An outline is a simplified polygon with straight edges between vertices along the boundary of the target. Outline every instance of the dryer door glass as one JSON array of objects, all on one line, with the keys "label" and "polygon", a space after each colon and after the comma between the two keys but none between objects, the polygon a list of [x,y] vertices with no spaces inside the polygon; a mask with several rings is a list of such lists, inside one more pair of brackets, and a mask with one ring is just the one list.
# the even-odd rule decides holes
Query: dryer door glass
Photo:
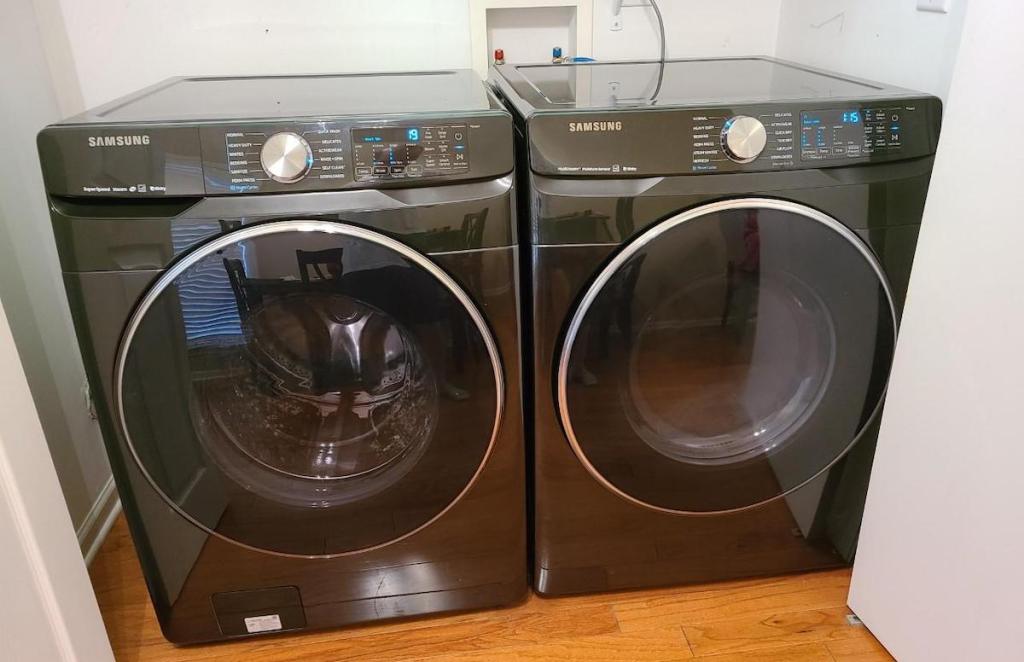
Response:
[{"label": "dryer door glass", "polygon": [[895,313],[886,278],[872,253],[850,229],[813,209],[775,200],[736,200],[705,206],[663,221],[624,247],[592,282],[568,326],[555,380],[561,419],[574,450],[595,477],[622,497],[656,509],[688,513],[707,513],[744,509],[777,498],[807,483],[839,459],[878,412],[888,376],[895,339]]},{"label": "dryer door glass", "polygon": [[493,444],[505,395],[496,345],[479,311],[455,281],[427,258],[385,236],[353,226],[317,221],[289,221],[252,226],[220,237],[190,253],[165,272],[144,297],[129,324],[120,351],[116,377],[121,421],[129,446],[143,472],[169,504],[205,530],[251,548],[290,555],[329,556],[370,548],[399,539],[425,526],[456,502],[477,476]]}]

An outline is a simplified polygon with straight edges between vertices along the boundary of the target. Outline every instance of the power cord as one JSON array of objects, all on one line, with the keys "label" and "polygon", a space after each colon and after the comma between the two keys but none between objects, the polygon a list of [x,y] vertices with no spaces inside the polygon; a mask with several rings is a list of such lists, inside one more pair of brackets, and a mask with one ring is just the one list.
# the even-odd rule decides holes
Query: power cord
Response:
[{"label": "power cord", "polygon": [[660,50],[659,69],[657,83],[654,91],[650,98],[652,102],[655,102],[662,86],[666,61],[666,52],[667,50],[665,26],[663,16],[656,0],[648,0],[656,15],[658,22],[660,37]]}]

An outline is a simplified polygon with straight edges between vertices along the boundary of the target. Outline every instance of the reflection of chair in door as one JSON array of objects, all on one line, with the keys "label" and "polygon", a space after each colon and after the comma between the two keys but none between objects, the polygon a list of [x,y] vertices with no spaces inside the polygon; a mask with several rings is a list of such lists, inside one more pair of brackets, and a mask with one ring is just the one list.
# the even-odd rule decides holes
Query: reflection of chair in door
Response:
[{"label": "reflection of chair in door", "polygon": [[610,299],[621,301],[621,305],[613,310],[606,307],[599,310],[597,328],[596,359],[607,359],[610,354],[610,335],[613,323],[617,326],[626,347],[630,349],[635,341],[633,323],[633,305],[635,301],[635,292],[642,268],[647,256],[641,253],[623,267],[619,275],[606,286]]},{"label": "reflection of chair in door", "polygon": [[[746,323],[756,306],[756,294],[760,279],[760,237],[757,210],[747,210],[742,232],[741,258],[738,262],[733,259],[728,261],[726,268],[726,289],[720,326],[726,327],[731,319],[740,327]],[[737,293],[741,296],[735,301]],[[739,244],[735,249],[740,250]]]},{"label": "reflection of chair in door", "polygon": [[[489,211],[489,207],[484,207],[481,211],[465,215],[461,227],[462,241],[461,245],[468,249],[479,248],[482,243],[486,220]],[[470,330],[468,326],[469,320],[465,319],[461,324],[454,324],[452,331],[452,356],[454,365],[457,372],[462,373],[464,366]],[[481,254],[475,252],[464,255],[464,261],[469,263],[463,273],[470,274],[469,278],[473,291],[480,291]]]},{"label": "reflection of chair in door", "polygon": [[224,258],[223,262],[236,302],[241,323],[245,323],[252,311],[262,303],[262,294],[258,288],[252,287],[246,273],[242,260],[235,258]]},{"label": "reflection of chair in door", "polygon": [[591,208],[580,212],[551,217],[540,218],[539,223],[556,228],[558,234],[565,241],[585,242],[606,241],[612,241],[616,240],[608,225],[609,216],[594,212]]},{"label": "reflection of chair in door", "polygon": [[295,250],[299,272],[303,283],[310,284],[310,266],[320,281],[339,280],[343,272],[343,256],[344,248],[331,248],[315,251]]},{"label": "reflection of chair in door", "polygon": [[461,228],[463,239],[462,245],[467,249],[478,248],[481,246],[489,208],[485,206],[481,211],[467,214],[464,217]]}]

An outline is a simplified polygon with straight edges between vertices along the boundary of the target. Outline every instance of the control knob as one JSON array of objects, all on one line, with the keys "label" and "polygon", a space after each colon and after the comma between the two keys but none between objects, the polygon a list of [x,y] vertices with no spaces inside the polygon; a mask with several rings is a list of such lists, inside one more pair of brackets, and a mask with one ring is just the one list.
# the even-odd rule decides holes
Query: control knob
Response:
[{"label": "control knob", "polygon": [[302,179],[308,172],[312,166],[313,158],[311,149],[307,141],[297,133],[291,132],[279,132],[270,136],[263,145],[260,155],[260,162],[263,169],[272,180],[283,183],[293,183]]},{"label": "control knob", "polygon": [[723,150],[730,159],[738,163],[748,163],[754,161],[762,152],[766,146],[767,138],[766,130],[763,124],[755,118],[747,116],[734,116],[723,125],[721,140]]}]

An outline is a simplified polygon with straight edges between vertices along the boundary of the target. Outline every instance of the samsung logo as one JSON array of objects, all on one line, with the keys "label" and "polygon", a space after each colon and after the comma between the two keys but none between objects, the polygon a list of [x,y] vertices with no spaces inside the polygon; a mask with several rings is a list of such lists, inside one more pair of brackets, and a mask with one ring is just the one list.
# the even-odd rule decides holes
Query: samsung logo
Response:
[{"label": "samsung logo", "polygon": [[589,121],[587,122],[569,122],[568,126],[570,132],[614,132],[622,130],[622,121]]},{"label": "samsung logo", "polygon": [[118,135],[116,136],[92,136],[88,137],[88,144],[90,148],[99,147],[115,147],[150,145],[150,136],[146,135]]}]

